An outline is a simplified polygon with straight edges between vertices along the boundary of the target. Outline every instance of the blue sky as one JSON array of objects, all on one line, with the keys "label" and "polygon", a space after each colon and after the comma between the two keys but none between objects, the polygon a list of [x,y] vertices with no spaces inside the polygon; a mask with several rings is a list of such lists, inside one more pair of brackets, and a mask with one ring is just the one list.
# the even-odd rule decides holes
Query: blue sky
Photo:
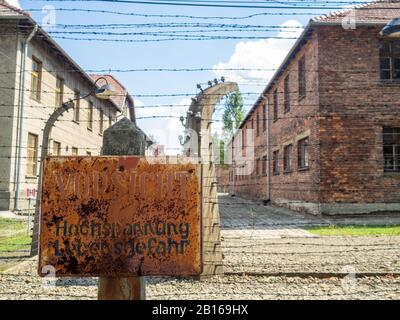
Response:
[{"label": "blue sky", "polygon": [[[294,40],[268,39],[269,36],[277,36],[278,32],[246,32],[231,34],[242,36],[265,36],[265,40],[223,40],[201,41],[178,41],[135,43],[95,42],[55,39],[70,55],[73,59],[85,69],[181,68],[212,68],[216,66],[232,68],[276,68],[292,45]],[[197,93],[196,84],[206,82],[222,75],[229,79],[238,81],[243,92],[261,92],[272,73],[208,72],[163,72],[113,73],[127,88],[132,95],[174,93]],[[56,8],[100,9],[149,14],[160,14],[208,16],[244,16],[256,13],[269,12],[292,12],[290,10],[217,8],[199,8],[175,6],[103,3],[93,2],[50,2],[26,0],[19,0],[20,6],[25,9],[40,9],[47,5],[52,5]],[[148,23],[155,22],[174,23],[179,22],[200,23],[234,23],[260,25],[305,25],[312,15],[261,16],[243,20],[208,20],[165,18],[149,18],[104,14],[60,12],[56,11],[56,24],[98,24],[121,23]],[[178,119],[152,119],[150,120],[138,120],[139,125],[147,132],[154,134],[157,140],[171,150],[167,153],[173,154],[179,146],[177,137],[182,128]],[[173,104],[188,104],[190,99],[182,97],[164,97],[154,98],[136,97],[136,105]],[[184,115],[187,107],[174,107],[176,108],[137,109],[138,116],[168,115]],[[257,96],[253,95],[245,98],[246,110],[254,102]],[[31,14],[37,22],[41,23],[44,14],[36,11]],[[257,82],[256,86],[243,85],[250,77]],[[315,15],[328,11],[317,10]],[[301,30],[293,30],[296,36]]]}]

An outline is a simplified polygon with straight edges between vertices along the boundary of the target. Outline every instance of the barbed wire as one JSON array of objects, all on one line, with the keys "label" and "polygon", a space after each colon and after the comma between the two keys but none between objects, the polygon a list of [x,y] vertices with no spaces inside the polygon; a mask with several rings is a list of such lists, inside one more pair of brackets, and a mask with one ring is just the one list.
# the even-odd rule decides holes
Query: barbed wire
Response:
[{"label": "barbed wire", "polygon": [[[289,2],[291,5],[283,5],[281,1],[279,4],[271,5],[260,4],[258,5],[252,5],[245,1],[246,4],[237,4],[241,1],[219,1],[201,0],[203,1],[196,0],[188,1],[182,0],[160,1],[149,1],[127,0],[86,0],[92,2],[122,4],[139,4],[146,5],[169,6],[207,7],[218,8],[256,9],[267,9],[292,10],[300,10],[304,9],[313,10],[342,10],[345,4],[351,4],[351,2],[336,4],[330,2],[325,4],[317,2],[319,4],[313,3],[308,4],[302,1],[300,6],[295,3]],[[82,0],[42,0],[45,2],[61,2],[70,3],[85,2]],[[385,10],[391,9],[384,6],[375,6],[374,9],[381,9]],[[361,7],[356,10],[369,9]],[[353,3],[354,4],[358,4],[361,2]]]},{"label": "barbed wire", "polygon": [[[128,68],[124,69],[120,68],[98,69],[84,69],[85,72],[90,73],[111,73],[109,72],[118,73],[143,72],[192,72],[215,71],[255,71],[259,72],[264,71],[277,71],[277,68],[257,68],[243,67],[239,68],[203,67],[196,67],[158,68],[146,67],[148,68]],[[359,68],[345,69],[341,68],[335,64],[324,64],[324,66],[317,69],[307,69],[305,73],[321,72],[321,70],[328,69],[328,67],[332,67],[332,71],[353,74],[358,74],[365,75],[366,72],[377,72],[381,69],[372,67],[366,68]],[[78,73],[82,72],[75,69],[62,68],[64,69],[44,69],[43,72],[48,73],[59,73],[63,72],[70,73]],[[20,70],[6,71],[0,71],[0,74],[12,74],[24,72],[31,72],[34,70],[26,69],[24,71]],[[332,79],[332,83],[343,83],[343,81]],[[258,78],[246,77],[246,79],[255,79],[259,81],[264,81]],[[381,83],[378,81],[371,81],[377,83]],[[358,82],[358,79],[351,79],[354,80]]]},{"label": "barbed wire", "polygon": [[[269,16],[308,16],[325,15],[327,12],[319,12],[313,11],[305,12],[275,12],[271,11],[251,14],[243,16],[201,16],[177,14],[153,14],[132,12],[124,11],[101,9],[70,8],[60,7],[56,7],[55,10],[61,12],[68,12],[77,13],[75,12],[94,14],[104,14],[122,16],[131,16],[149,18],[177,18],[188,19],[211,20],[240,20],[251,19],[256,17]],[[26,11],[31,12],[42,12],[43,9],[33,8],[27,8]],[[378,19],[382,17],[378,16],[375,17],[372,15],[373,18]],[[361,2],[365,2],[364,0]]]}]

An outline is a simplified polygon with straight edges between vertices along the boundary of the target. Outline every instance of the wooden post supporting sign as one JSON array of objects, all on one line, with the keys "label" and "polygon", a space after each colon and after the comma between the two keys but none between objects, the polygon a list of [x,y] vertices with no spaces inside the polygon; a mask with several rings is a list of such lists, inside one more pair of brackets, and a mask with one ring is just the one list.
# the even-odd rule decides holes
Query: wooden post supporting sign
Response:
[{"label": "wooden post supporting sign", "polygon": [[[103,135],[103,142],[102,155],[119,155],[124,156],[129,155],[140,156],[144,156],[146,145],[146,138],[142,132],[135,126],[135,124],[126,118],[124,118],[106,130]],[[98,300],[145,300],[145,277],[139,277],[117,278],[101,277],[99,279],[98,294]]]}]

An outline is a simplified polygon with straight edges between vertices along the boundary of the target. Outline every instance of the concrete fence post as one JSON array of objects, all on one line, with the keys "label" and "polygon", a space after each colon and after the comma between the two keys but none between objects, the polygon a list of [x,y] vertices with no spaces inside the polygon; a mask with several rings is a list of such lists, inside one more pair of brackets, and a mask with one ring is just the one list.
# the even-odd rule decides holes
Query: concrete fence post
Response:
[{"label": "concrete fence post", "polygon": [[40,207],[42,194],[41,194],[43,175],[43,167],[44,161],[48,153],[51,130],[55,124],[58,118],[62,116],[66,112],[73,108],[74,104],[70,101],[70,102],[65,103],[59,108],[55,110],[46,122],[44,127],[41,148],[40,161],[39,166],[38,185],[37,189],[35,213],[34,218],[32,238],[30,256],[33,257],[38,254],[39,244],[39,239]]},{"label": "concrete fence post", "polygon": [[196,132],[198,141],[193,141],[189,140],[184,146],[185,152],[192,150],[194,145],[198,147],[198,155],[201,159],[202,201],[202,224],[203,228],[202,232],[203,242],[203,272],[199,278],[207,278],[211,276],[223,274],[223,263],[221,247],[220,216],[218,201],[217,186],[214,157],[211,128],[212,120],[216,105],[222,98],[228,94],[237,91],[239,86],[235,83],[228,82],[224,83],[220,83],[206,89],[194,98],[192,103],[189,109],[185,127]]}]

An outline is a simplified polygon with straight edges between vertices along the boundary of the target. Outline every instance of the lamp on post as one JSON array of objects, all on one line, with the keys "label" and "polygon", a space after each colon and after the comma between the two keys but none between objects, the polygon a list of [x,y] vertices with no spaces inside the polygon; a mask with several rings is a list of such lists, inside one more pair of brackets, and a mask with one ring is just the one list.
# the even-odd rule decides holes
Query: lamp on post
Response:
[{"label": "lamp on post", "polygon": [[382,36],[391,37],[400,37],[400,17],[396,18],[395,18],[388,23],[382,30],[380,33]]},{"label": "lamp on post", "polygon": [[[50,132],[53,126],[60,116],[74,107],[74,101],[84,99],[90,96],[94,96],[99,99],[108,100],[112,95],[116,95],[116,93],[105,77],[99,77],[94,83],[95,89],[87,94],[81,97],[69,100],[69,101],[62,104],[62,106],[54,111],[46,122],[43,132],[43,136],[42,140],[39,170],[38,183],[34,221],[30,257],[34,256],[38,254],[38,249],[40,213],[41,191],[42,186],[43,164],[48,153]],[[106,84],[99,87],[96,86],[100,80],[105,80]]]}]

